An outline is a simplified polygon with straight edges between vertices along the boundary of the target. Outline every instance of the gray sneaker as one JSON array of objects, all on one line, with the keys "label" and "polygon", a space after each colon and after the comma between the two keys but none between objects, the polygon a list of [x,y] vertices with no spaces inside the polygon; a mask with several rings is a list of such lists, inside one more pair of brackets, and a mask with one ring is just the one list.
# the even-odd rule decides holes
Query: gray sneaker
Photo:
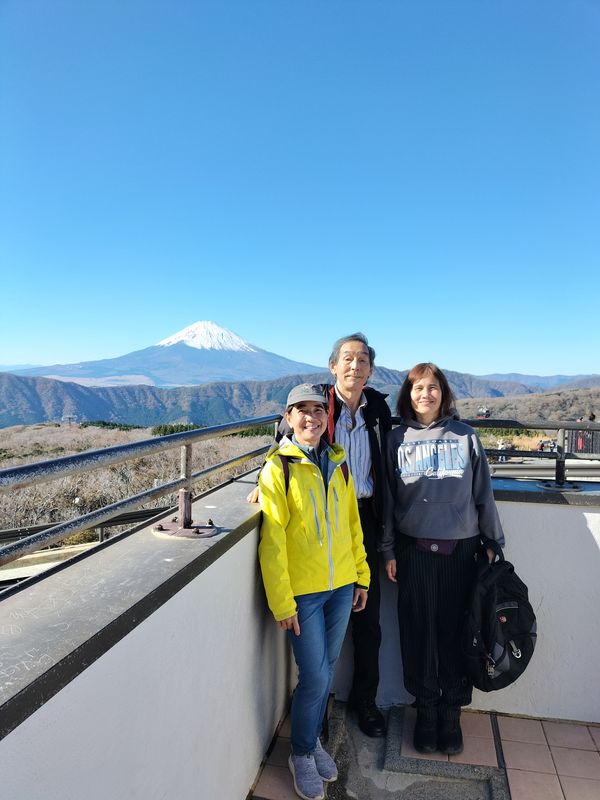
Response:
[{"label": "gray sneaker", "polygon": [[317,770],[313,754],[299,755],[294,755],[293,753],[289,755],[288,765],[293,777],[295,792],[304,800],[325,800],[323,781]]},{"label": "gray sneaker", "polygon": [[337,780],[338,774],[336,765],[333,759],[323,748],[319,738],[317,741],[314,753],[313,753],[317,770],[322,780],[326,782],[332,782]]}]

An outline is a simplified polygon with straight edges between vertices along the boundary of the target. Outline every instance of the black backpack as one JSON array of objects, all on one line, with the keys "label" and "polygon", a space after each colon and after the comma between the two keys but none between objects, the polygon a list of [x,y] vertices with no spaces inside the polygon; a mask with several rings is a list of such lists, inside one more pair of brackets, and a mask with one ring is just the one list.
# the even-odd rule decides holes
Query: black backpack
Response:
[{"label": "black backpack", "polygon": [[514,566],[499,553],[499,560],[489,564],[485,550],[477,558],[477,574],[465,620],[462,636],[462,647],[467,675],[475,687],[486,692],[502,689],[515,681],[525,670],[533,654],[537,636],[536,617],[528,598],[528,588],[514,571]]}]

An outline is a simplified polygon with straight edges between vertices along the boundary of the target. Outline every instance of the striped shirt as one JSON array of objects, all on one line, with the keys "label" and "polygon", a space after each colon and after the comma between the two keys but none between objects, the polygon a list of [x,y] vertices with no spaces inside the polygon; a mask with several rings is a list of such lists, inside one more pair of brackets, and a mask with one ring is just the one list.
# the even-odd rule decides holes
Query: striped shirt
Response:
[{"label": "striped shirt", "polygon": [[344,447],[355,487],[357,499],[371,498],[373,491],[372,461],[370,449],[369,436],[362,409],[368,404],[364,392],[361,397],[359,407],[356,412],[353,425],[351,412],[343,400],[335,391],[342,404],[339,417],[335,425],[335,432],[334,441]]}]

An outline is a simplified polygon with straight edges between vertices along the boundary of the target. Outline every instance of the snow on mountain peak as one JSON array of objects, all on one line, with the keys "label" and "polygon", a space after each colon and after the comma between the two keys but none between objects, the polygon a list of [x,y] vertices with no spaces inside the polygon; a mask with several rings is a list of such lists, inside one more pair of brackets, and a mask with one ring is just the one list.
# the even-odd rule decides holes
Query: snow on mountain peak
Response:
[{"label": "snow on mountain peak", "polygon": [[199,321],[158,342],[158,346],[169,346],[180,342],[198,349],[257,352],[256,350],[233,332],[210,321]]}]

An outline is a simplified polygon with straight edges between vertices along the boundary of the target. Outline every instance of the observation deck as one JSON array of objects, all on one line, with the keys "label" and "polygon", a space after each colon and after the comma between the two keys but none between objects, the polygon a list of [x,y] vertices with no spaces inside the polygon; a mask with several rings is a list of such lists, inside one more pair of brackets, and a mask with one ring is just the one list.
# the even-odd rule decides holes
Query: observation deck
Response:
[{"label": "observation deck", "polygon": [[[227,481],[188,504],[195,477],[189,467],[189,449],[197,440],[258,424],[251,420],[234,425],[181,434],[142,447],[182,447],[182,472],[165,490],[183,492],[177,514],[198,526],[176,532],[171,509],[0,593],[0,769],[4,796],[13,800],[138,800],[286,800],[295,796],[285,763],[288,708],[295,670],[285,636],[274,624],[266,604],[257,561],[259,510],[245,501],[255,482],[255,471]],[[473,704],[465,716],[465,752],[457,757],[420,757],[411,750],[412,700],[403,687],[393,585],[382,579],[382,621],[381,678],[378,702],[389,718],[389,732],[385,740],[368,740],[358,730],[345,705],[351,676],[351,639],[345,642],[334,683],[329,742],[339,761],[341,779],[328,787],[328,798],[453,798],[497,800],[598,800],[600,796],[600,544],[600,483],[570,471],[568,457],[562,483],[551,478],[494,476],[494,490],[507,541],[505,553],[527,584],[538,621],[539,640],[526,674],[505,690],[489,694],[475,691]],[[102,460],[133,457],[127,446],[0,472],[0,486],[9,489],[58,476],[62,470],[95,469]],[[120,506],[60,525],[21,543],[21,553],[60,539],[79,526],[92,526],[136,505],[130,497]],[[0,549],[0,562],[14,557],[17,543]],[[496,473],[509,471],[510,462],[492,466]],[[160,486],[147,491],[159,497]]]}]

